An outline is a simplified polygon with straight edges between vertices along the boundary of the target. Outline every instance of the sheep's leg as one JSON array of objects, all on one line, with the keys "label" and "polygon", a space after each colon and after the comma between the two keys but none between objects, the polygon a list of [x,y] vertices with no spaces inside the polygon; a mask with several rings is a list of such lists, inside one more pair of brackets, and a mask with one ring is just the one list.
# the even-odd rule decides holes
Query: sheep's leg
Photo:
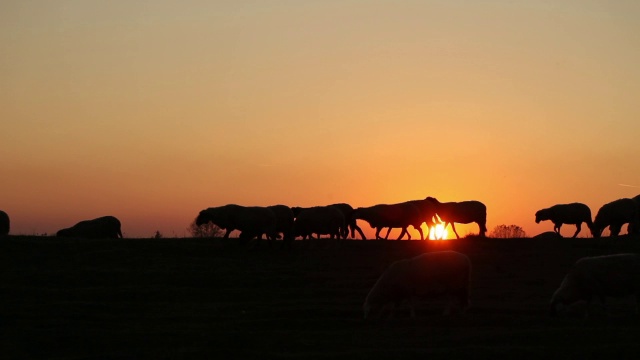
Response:
[{"label": "sheep's leg", "polygon": [[562,223],[557,224],[556,222],[554,225],[554,231],[559,235],[560,235],[560,231],[561,229]]},{"label": "sheep's leg", "polygon": [[229,237],[230,232],[231,234],[232,229],[226,229],[225,233],[223,237],[223,239],[228,239]]},{"label": "sheep's leg", "polygon": [[[408,234],[406,228],[402,228],[402,231],[397,239],[397,240],[401,240],[404,236],[406,234]],[[409,239],[410,241],[410,237],[409,235]]]},{"label": "sheep's leg", "polygon": [[581,230],[581,223],[577,223],[579,224],[576,224],[576,231],[572,237],[572,238],[576,238],[579,233]]},{"label": "sheep's leg", "polygon": [[460,238],[455,228],[455,226],[454,222],[449,223],[451,224],[452,230],[453,230],[455,234],[457,239],[459,239]]},{"label": "sheep's leg", "polygon": [[376,227],[376,232],[375,237],[376,235],[376,240],[381,239],[382,239],[379,235],[382,229],[382,227]]},{"label": "sheep's leg", "polygon": [[392,230],[392,227],[389,227],[386,235],[384,239],[387,240],[391,230]]},{"label": "sheep's leg", "polygon": [[[366,240],[366,236],[364,234],[362,230],[359,226],[355,225],[354,224],[355,230],[357,230],[358,231],[360,235],[362,240]],[[352,238],[356,239],[355,238],[355,235],[352,227]]]},{"label": "sheep's leg", "polygon": [[418,231],[420,235],[420,239],[423,240],[424,240],[424,235],[421,227],[420,226],[416,227],[414,225],[414,228]]}]

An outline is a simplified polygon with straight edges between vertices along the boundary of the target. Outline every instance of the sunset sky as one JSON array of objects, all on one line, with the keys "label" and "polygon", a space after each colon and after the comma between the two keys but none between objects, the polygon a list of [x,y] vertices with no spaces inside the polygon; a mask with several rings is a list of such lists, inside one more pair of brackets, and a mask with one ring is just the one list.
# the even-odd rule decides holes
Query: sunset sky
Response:
[{"label": "sunset sky", "polygon": [[[9,0],[0,4],[0,208],[12,218],[12,234],[49,234],[82,220],[110,214],[121,219],[125,237],[150,237],[158,230],[168,237],[187,235],[186,228],[201,209],[225,204],[310,206],[346,202],[358,207],[434,196],[442,201],[480,200],[488,206],[488,231],[501,224],[519,224],[530,236],[554,229],[550,221],[535,225],[534,212],[558,203],[583,202],[595,213],[605,202],[640,194],[640,1],[513,1],[396,0],[180,1]],[[459,228],[460,235],[477,231],[477,226]],[[563,234],[572,235],[574,227],[566,224]]]}]

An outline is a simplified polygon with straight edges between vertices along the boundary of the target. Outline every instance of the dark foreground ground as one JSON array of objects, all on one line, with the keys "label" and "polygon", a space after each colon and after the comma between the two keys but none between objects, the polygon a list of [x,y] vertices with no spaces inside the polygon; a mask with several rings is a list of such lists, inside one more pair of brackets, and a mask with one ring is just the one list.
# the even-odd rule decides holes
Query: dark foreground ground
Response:
[{"label": "dark foreground ground", "polygon": [[[0,359],[50,358],[55,359],[270,358],[315,359],[486,358],[597,357],[601,356],[629,358],[640,355],[640,319],[634,312],[634,299],[613,300],[610,317],[601,312],[584,321],[576,309],[566,317],[554,319],[547,317],[549,299],[572,264],[580,257],[640,250],[640,238],[532,240],[466,239],[446,241],[345,241],[338,245],[325,239],[311,243],[296,242],[294,250],[270,249],[265,242],[250,248],[237,246],[233,239],[174,239],[66,240],[43,237],[10,237],[0,240]],[[473,263],[472,307],[466,314],[443,317],[441,302],[425,303],[419,308],[417,320],[411,320],[405,308],[396,318],[363,322],[361,306],[370,287],[391,262],[424,252],[451,249],[467,254]]]}]

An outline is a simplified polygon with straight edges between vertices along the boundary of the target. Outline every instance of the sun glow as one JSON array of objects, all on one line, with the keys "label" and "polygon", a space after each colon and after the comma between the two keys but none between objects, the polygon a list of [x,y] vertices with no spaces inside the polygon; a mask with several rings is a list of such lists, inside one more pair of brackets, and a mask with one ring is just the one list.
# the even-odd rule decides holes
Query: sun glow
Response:
[{"label": "sun glow", "polygon": [[447,238],[448,232],[444,225],[445,224],[439,223],[441,224],[436,224],[436,226],[430,228],[429,239],[432,240],[446,240]]}]

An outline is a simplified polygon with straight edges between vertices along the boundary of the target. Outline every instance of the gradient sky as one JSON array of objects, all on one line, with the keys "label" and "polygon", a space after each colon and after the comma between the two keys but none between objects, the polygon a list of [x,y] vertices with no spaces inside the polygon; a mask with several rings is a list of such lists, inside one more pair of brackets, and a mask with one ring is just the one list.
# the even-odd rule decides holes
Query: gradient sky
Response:
[{"label": "gradient sky", "polygon": [[[500,224],[520,224],[530,236],[554,228],[550,222],[534,224],[535,211],[559,203],[584,202],[595,212],[606,202],[640,194],[640,106],[640,1],[450,1],[299,0],[279,1],[178,1],[10,0],[0,2],[0,207],[12,217],[12,234],[49,234],[82,220],[110,214],[121,219],[126,237],[148,237],[158,230],[166,236],[186,236],[186,228],[201,209],[226,204],[307,206],[346,202],[356,207],[435,196],[442,201],[480,200],[488,206],[488,230]],[[478,232],[474,225],[459,233]],[[572,235],[574,228],[568,225],[564,235]]]}]

